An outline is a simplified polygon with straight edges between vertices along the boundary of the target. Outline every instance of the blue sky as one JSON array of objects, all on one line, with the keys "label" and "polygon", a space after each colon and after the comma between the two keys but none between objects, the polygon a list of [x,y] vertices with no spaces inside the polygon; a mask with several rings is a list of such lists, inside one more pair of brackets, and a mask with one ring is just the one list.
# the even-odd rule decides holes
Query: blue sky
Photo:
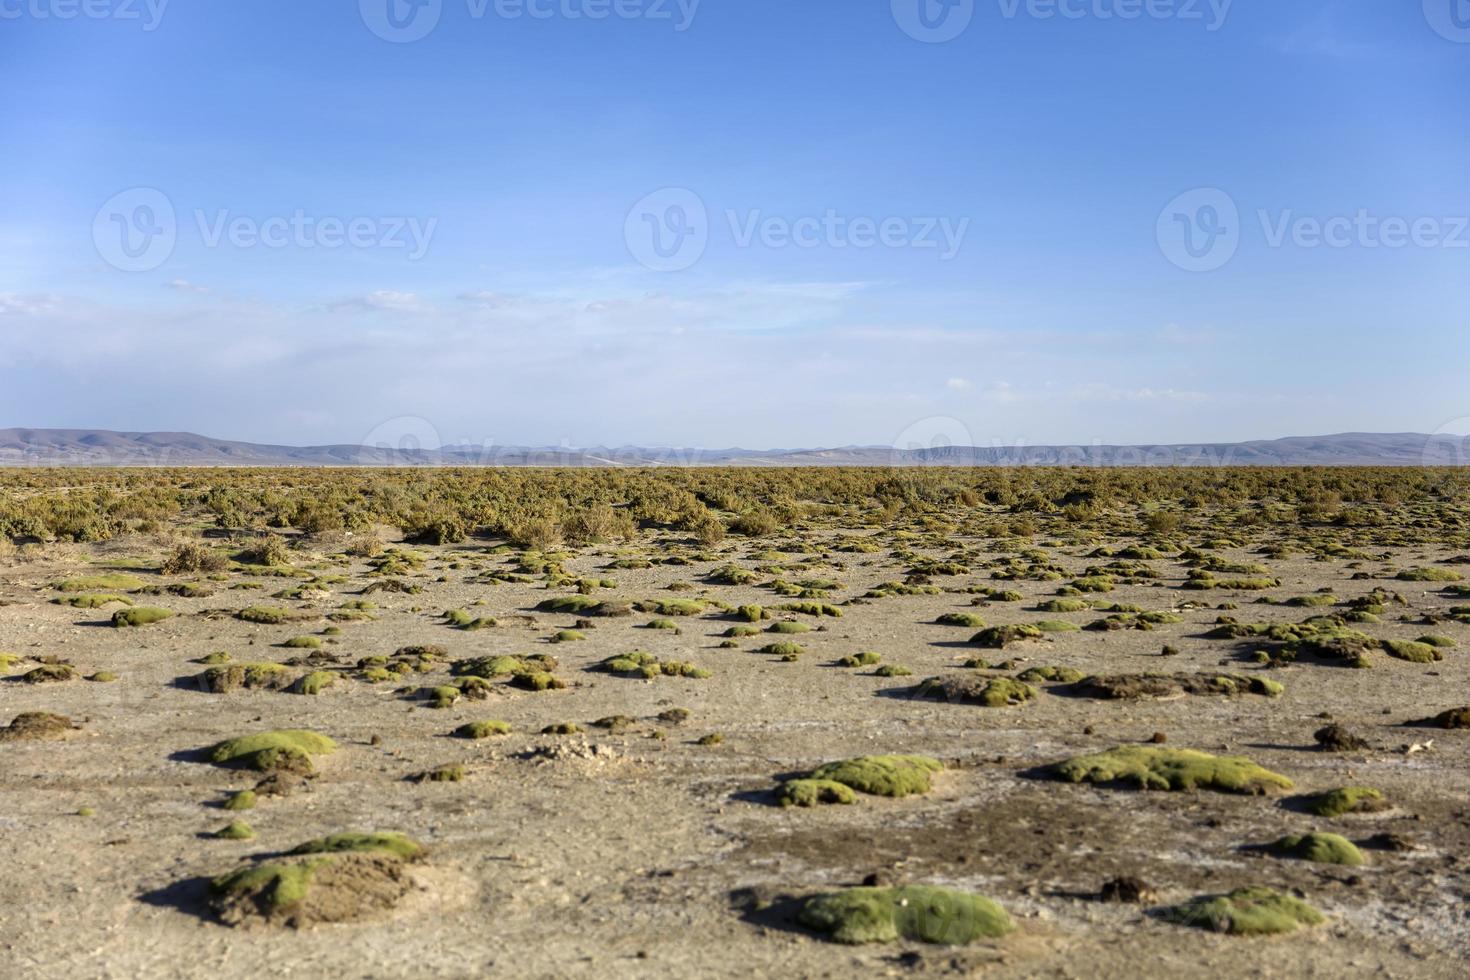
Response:
[{"label": "blue sky", "polygon": [[1467,276],[1470,271],[1470,0],[1234,0],[922,0],[429,0],[421,10],[390,0],[220,3],[83,0],[0,0],[0,159],[0,425],[189,430],[230,438],[289,443],[360,442],[403,428],[448,442],[779,447],[971,440],[975,445],[1223,440],[1332,432],[1469,430]]}]

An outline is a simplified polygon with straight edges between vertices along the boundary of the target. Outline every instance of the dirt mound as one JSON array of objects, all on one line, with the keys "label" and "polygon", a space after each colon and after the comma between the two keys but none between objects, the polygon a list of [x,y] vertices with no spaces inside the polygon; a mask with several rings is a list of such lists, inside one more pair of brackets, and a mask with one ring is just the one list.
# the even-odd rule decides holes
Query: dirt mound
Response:
[{"label": "dirt mound", "polygon": [[0,741],[50,740],[62,738],[77,727],[65,716],[43,711],[19,713],[12,721],[9,726],[0,730]]},{"label": "dirt mound", "polygon": [[249,867],[214,880],[211,885],[210,906],[221,922],[234,926],[261,924],[299,928],[317,924],[355,921],[393,908],[410,890],[413,884],[403,859],[386,852],[350,852],[285,860]]},{"label": "dirt mound", "polygon": [[1282,685],[1270,680],[1239,675],[1178,673],[1180,674],[1132,674],[1088,677],[1072,686],[1072,692],[1085,697],[1107,700],[1129,700],[1156,699],[1188,696],[1233,696],[1246,693],[1275,697],[1282,693]]}]

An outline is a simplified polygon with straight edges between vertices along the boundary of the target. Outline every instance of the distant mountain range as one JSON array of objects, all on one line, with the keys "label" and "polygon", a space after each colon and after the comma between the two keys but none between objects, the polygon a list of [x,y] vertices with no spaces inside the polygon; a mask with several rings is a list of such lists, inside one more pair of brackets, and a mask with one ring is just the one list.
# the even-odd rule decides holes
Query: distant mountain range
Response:
[{"label": "distant mountain range", "polygon": [[662,466],[898,466],[979,467],[1059,465],[1096,466],[1441,466],[1470,465],[1470,438],[1405,433],[1391,434],[1352,433],[1230,443],[1163,445],[1012,446],[903,449],[879,446],[786,450],[688,450],[635,447],[571,449],[567,448],[447,446],[436,450],[355,445],[293,447],[221,440],[188,433],[142,433],[96,430],[0,428],[0,466],[506,466],[639,467]]}]

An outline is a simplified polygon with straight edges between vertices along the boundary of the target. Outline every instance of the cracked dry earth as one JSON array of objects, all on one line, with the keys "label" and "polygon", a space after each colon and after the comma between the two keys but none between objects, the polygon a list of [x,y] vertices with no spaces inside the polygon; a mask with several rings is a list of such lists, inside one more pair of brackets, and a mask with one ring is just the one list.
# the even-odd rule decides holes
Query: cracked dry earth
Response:
[{"label": "cracked dry earth", "polygon": [[[488,543],[415,548],[426,560],[405,578],[419,593],[373,593],[373,618],[341,623],[314,661],[337,678],[315,697],[268,689],[211,694],[179,680],[204,670],[195,660],[223,650],[237,662],[286,661],[305,652],[277,645],[331,625],[326,616],[374,580],[366,563],[301,544],[292,563],[343,577],[304,599],[266,599],[284,583],[232,570],[205,596],[138,599],[176,615],[140,629],[112,629],[111,612],[54,605],[54,582],[150,553],[142,539],[60,549],[0,569],[0,650],[19,656],[0,688],[0,724],[25,711],[60,712],[77,726],[60,737],[0,744],[0,957],[6,977],[482,977],[972,975],[1000,977],[1162,976],[1461,977],[1470,951],[1470,733],[1405,725],[1470,701],[1470,627],[1446,615],[1456,601],[1436,586],[1352,573],[1432,564],[1456,557],[1434,546],[1398,550],[1365,563],[1287,558],[1268,562],[1281,584],[1263,592],[1181,591],[1188,568],[1173,557],[1151,562],[1159,581],[1120,586],[1103,598],[1181,616],[1152,630],[1058,632],[990,651],[966,643],[976,630],[936,624],[942,613],[977,612],[990,626],[1058,619],[1084,626],[1102,614],[1036,612],[1062,582],[990,580],[985,539],[955,540],[972,553],[968,573],[933,577],[940,594],[890,595],[842,606],[841,618],[790,616],[811,626],[795,663],[759,652],[766,634],[720,647],[733,619],[716,609],[676,619],[677,630],[645,628],[653,614],[590,620],[582,642],[548,643],[579,618],[534,609],[556,590],[480,578],[514,558]],[[428,848],[394,908],[353,922],[300,928],[221,925],[207,908],[208,881],[243,861],[341,830],[404,831]],[[1172,746],[1248,756],[1309,792],[1356,784],[1381,788],[1392,809],[1328,820],[1299,813],[1277,797],[1135,791],[1036,779],[1036,767],[1155,737]],[[949,885],[994,897],[1017,921],[1011,936],[955,948],[909,943],[848,947],[824,942],[782,913],[791,899],[872,877],[882,882]],[[1308,659],[1267,671],[1251,660],[1249,642],[1204,638],[1228,601],[1241,622],[1297,622],[1322,610],[1256,603],[1329,590],[1343,603],[1380,586],[1405,598],[1365,633],[1408,640],[1432,631],[1457,641],[1440,663],[1414,664],[1381,655],[1364,671]],[[972,657],[1016,661],[993,677],[1048,664],[1092,674],[1226,670],[1280,681],[1282,696],[1195,696],[1136,701],[1087,700],[1046,684],[1034,702],[1001,708],[909,698],[919,679],[956,673]],[[702,598],[777,606],[764,574],[749,585],[711,585],[707,573],[730,562],[753,568],[762,545],[726,541],[717,560],[606,571],[617,556],[695,553],[675,536],[636,548],[579,548],[563,562],[569,575],[617,578],[598,598]],[[895,752],[929,754],[947,763],[928,795],[807,809],[774,806],[776,777],[847,757]],[[218,804],[258,776],[201,762],[198,750],[242,733],[299,727],[331,736],[339,745],[295,791],[234,815]],[[1325,925],[1274,938],[1241,938],[1165,923],[1149,909],[1256,883],[1299,893],[1328,916]],[[400,689],[449,683],[452,659],[550,653],[567,688],[537,693],[496,682],[485,697],[434,710]],[[1412,850],[1370,850],[1364,868],[1281,860],[1241,848],[1312,828],[1360,839],[1392,832]],[[817,547],[803,572],[841,583],[826,599],[841,604],[906,572],[887,552],[849,553]],[[365,683],[353,668],[359,659],[417,644],[442,645],[449,658],[400,683]],[[710,671],[710,677],[627,678],[587,669],[635,648]],[[45,656],[119,679],[28,684],[18,679]],[[1144,905],[1099,902],[1100,886],[1121,874],[1143,878],[1158,896]],[[1360,752],[1323,752],[1312,738],[1328,716],[1370,743]],[[261,626],[216,613],[265,603],[302,613],[297,622]],[[458,725],[487,718],[509,722],[512,734],[475,742],[449,737]],[[870,649],[913,676],[884,677],[834,661]],[[467,632],[445,624],[448,608],[496,618],[500,625]],[[1049,559],[1080,575],[1091,548],[1054,546]],[[971,585],[1016,589],[1023,601],[971,604]],[[207,836],[237,815],[259,835],[240,842]],[[459,782],[413,782],[407,777],[448,764],[464,766]],[[615,733],[592,724],[614,714],[634,719]],[[542,728],[569,721],[581,734],[541,735]],[[148,583],[181,582],[143,569],[133,572]],[[1219,553],[1234,562],[1261,560],[1244,549]],[[678,707],[690,712],[680,723],[657,717]]]}]

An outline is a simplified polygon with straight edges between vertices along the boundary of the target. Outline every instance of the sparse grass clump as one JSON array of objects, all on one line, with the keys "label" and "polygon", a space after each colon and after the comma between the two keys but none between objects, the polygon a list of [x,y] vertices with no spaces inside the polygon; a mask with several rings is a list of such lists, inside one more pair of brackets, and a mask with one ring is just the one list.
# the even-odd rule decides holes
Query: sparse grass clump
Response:
[{"label": "sparse grass clump", "polygon": [[1259,794],[1275,790],[1290,790],[1293,784],[1288,778],[1263,768],[1243,757],[1219,757],[1188,749],[1134,745],[1118,747],[1104,752],[1075,757],[1051,767],[1050,771],[1056,778],[1075,783],[1120,784],[1143,790],[1189,791],[1204,789],[1235,793]]},{"label": "sparse grass clump", "polygon": [[1222,895],[1202,896],[1164,911],[1163,918],[1173,923],[1242,936],[1268,935],[1292,932],[1300,927],[1318,925],[1326,920],[1322,914],[1302,900],[1261,886],[1241,889]]},{"label": "sparse grass clump", "polygon": [[1002,937],[1015,928],[1010,918],[1001,907],[988,898],[951,889],[925,886],[909,886],[893,888],[853,888],[808,899],[797,916],[802,924],[828,936],[831,940],[845,944],[888,943],[904,940],[946,945],[964,945],[979,939]]}]

